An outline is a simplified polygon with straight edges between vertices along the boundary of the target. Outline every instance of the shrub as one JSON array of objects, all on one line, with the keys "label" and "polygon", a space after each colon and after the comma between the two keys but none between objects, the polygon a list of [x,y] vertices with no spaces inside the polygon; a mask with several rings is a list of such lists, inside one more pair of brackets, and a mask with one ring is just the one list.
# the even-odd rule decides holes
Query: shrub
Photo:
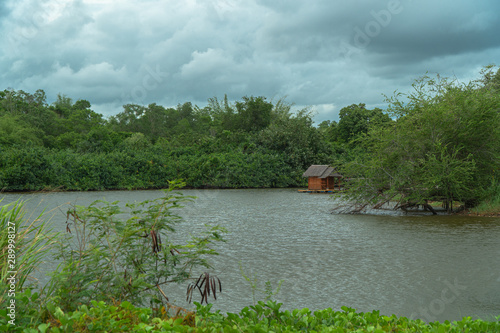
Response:
[{"label": "shrub", "polygon": [[211,268],[206,257],[217,254],[212,248],[213,243],[222,240],[223,229],[217,226],[208,227],[204,234],[197,237],[193,236],[186,244],[176,244],[171,239],[171,235],[175,230],[175,225],[182,221],[175,213],[173,209],[181,207],[181,203],[193,199],[174,191],[185,184],[173,181],[163,197],[138,203],[127,203],[124,209],[116,202],[97,201],[87,207],[77,206],[67,212],[67,233],[59,244],[58,257],[62,262],[50,281],[47,291],[65,312],[74,309],[79,305],[88,304],[91,300],[98,301],[113,300],[117,302],[127,301],[138,306],[149,304],[152,309],[168,305],[168,298],[161,288],[170,283],[179,283],[191,278],[192,270],[198,267]]},{"label": "shrub", "polygon": [[[37,288],[36,280],[31,275],[37,266],[41,265],[51,246],[56,240],[57,234],[52,232],[49,222],[45,221],[41,215],[32,220],[25,219],[24,202],[18,201],[0,207],[0,280],[0,298],[1,310],[6,311],[3,306],[15,301],[16,323],[29,323],[39,314],[40,300],[37,293],[32,295],[30,288]],[[0,318],[10,320],[5,313]],[[22,301],[26,296],[30,299]]]}]

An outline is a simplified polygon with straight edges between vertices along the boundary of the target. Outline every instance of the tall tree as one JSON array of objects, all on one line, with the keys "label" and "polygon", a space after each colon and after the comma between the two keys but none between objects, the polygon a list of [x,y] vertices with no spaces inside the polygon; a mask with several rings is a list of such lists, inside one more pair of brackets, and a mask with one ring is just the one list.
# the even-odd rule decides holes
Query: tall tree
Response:
[{"label": "tall tree", "polygon": [[57,96],[57,100],[53,103],[53,107],[52,110],[56,113],[62,118],[68,118],[71,113],[73,103],[72,99],[66,96],[67,95],[58,94]]},{"label": "tall tree", "polygon": [[339,117],[340,119],[337,126],[335,126],[336,137],[342,142],[347,143],[363,134],[366,134],[371,126],[376,126],[381,124],[390,122],[391,120],[387,114],[383,113],[381,109],[377,108],[372,110],[366,109],[365,104],[361,103],[359,104],[355,104],[342,108],[339,113]]},{"label": "tall tree", "polygon": [[379,203],[397,198],[402,206],[416,204],[424,204],[429,200],[442,200],[446,202],[461,201],[470,206],[474,205],[492,182],[494,171],[500,168],[500,96],[478,82],[463,84],[441,78],[424,77],[414,83],[415,92],[405,96],[408,102],[403,102],[401,93],[389,99],[390,104],[388,111],[396,121],[385,127],[376,127],[369,131],[366,143],[368,157],[348,164],[342,172],[354,179],[347,195],[359,203]]},{"label": "tall tree", "polygon": [[266,101],[266,97],[247,97],[245,96],[241,102],[236,102],[236,107],[238,114],[238,121],[240,129],[249,132],[253,132],[261,130],[265,128],[270,124],[271,120],[271,114],[273,107],[272,103]]}]

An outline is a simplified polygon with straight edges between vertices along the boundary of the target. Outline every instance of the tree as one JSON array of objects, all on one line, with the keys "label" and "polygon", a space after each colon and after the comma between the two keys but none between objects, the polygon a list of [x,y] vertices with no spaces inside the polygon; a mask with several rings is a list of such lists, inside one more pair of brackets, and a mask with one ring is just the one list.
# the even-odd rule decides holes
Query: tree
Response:
[{"label": "tree", "polygon": [[91,105],[91,104],[89,101],[85,100],[78,100],[77,103],[76,101],[72,107],[75,110],[83,110],[90,109]]},{"label": "tree", "polygon": [[8,114],[3,114],[5,115],[0,115],[0,146],[4,146],[19,145],[29,142],[37,144],[41,144],[40,136],[43,136],[43,132],[40,130],[31,126],[22,120],[20,116]]},{"label": "tree", "polygon": [[12,114],[31,114],[35,110],[46,107],[46,96],[43,90],[39,89],[33,94],[28,93],[22,90],[17,91],[11,90],[5,90],[2,92],[0,92],[0,114],[3,111],[8,112]]},{"label": "tree", "polygon": [[68,118],[71,113],[71,112],[73,105],[72,99],[66,96],[67,95],[58,94],[57,96],[57,100],[53,103],[53,107],[52,110],[60,116],[58,117],[64,118]]},{"label": "tree", "polygon": [[271,114],[273,107],[272,103],[266,101],[266,97],[248,97],[244,96],[242,102],[236,102],[236,107],[238,114],[238,122],[239,128],[245,131],[249,132],[253,132],[261,130],[269,126],[271,119]]},{"label": "tree", "polygon": [[219,101],[216,97],[209,99],[209,103],[207,107],[210,110],[209,113],[213,121],[213,127],[219,133],[225,130],[235,132],[239,131],[248,132],[257,132],[267,127],[271,123],[273,110],[273,103],[267,102],[265,97],[243,97],[242,101],[238,101],[233,105],[229,102],[226,94],[224,101]]},{"label": "tree", "polygon": [[319,131],[323,136],[326,141],[331,142],[337,142],[338,140],[338,122],[335,121],[325,120],[318,125],[318,129]]},{"label": "tree", "polygon": [[104,126],[95,126],[90,128],[89,132],[85,134],[81,133],[79,142],[74,142],[75,147],[79,152],[84,153],[101,152],[105,152],[110,153],[118,144],[124,140],[124,135],[115,132]]},{"label": "tree", "polygon": [[147,149],[151,144],[147,138],[141,133],[134,133],[129,137],[124,140],[122,145],[129,151],[131,150],[134,151],[139,151]]},{"label": "tree", "polygon": [[495,65],[488,65],[481,71],[482,77],[479,82],[485,87],[483,88],[488,89],[495,93],[500,93],[500,69],[499,67],[495,73]]},{"label": "tree", "polygon": [[217,97],[209,98],[207,107],[208,113],[212,120],[212,134],[219,133],[225,130],[232,130],[237,127],[236,123],[236,119],[234,107],[228,100],[227,94],[225,95],[223,101],[219,101]]},{"label": "tree", "polygon": [[[388,99],[390,103],[388,112],[396,121],[385,127],[375,127],[369,130],[364,148],[370,153],[363,159],[354,161],[345,166],[342,172],[352,179],[347,195],[355,203],[379,205],[390,200],[397,199],[398,203],[395,207],[403,208],[413,205],[427,204],[429,200],[437,200],[449,203],[456,201],[464,202],[467,207],[476,204],[484,191],[491,185],[494,173],[500,166],[500,98],[492,89],[478,82],[463,84],[438,77],[436,79],[424,77],[416,81],[413,85],[415,92],[407,95],[398,94]],[[400,99],[404,96],[408,99],[406,103]],[[453,207],[448,205],[449,211]]]},{"label": "tree", "polygon": [[127,104],[123,106],[123,111],[114,116],[110,117],[110,124],[114,131],[119,131],[138,132],[142,132],[141,129],[140,119],[144,112],[146,107],[135,104]]},{"label": "tree", "polygon": [[64,124],[68,131],[72,131],[78,133],[87,133],[92,129],[97,127],[104,126],[106,123],[102,115],[97,113],[92,110],[88,109],[76,109],[69,115],[67,119],[63,120]]},{"label": "tree", "polygon": [[148,105],[141,117],[137,121],[140,125],[135,129],[139,130],[151,140],[156,139],[160,137],[168,137],[170,133],[169,132],[174,125],[176,120],[172,118],[173,109],[166,110],[163,106],[153,103]]},{"label": "tree", "polygon": [[263,147],[280,153],[284,153],[287,157],[287,162],[296,169],[303,171],[311,164],[316,163],[323,163],[328,153],[328,149],[319,132],[312,124],[312,119],[313,115],[310,109],[304,108],[293,115],[289,114],[275,119],[267,128],[263,130],[257,135],[256,139],[259,145]]},{"label": "tree", "polygon": [[335,126],[336,136],[341,142],[347,143],[363,134],[366,134],[371,126],[375,126],[390,122],[391,120],[389,116],[383,113],[381,109],[377,108],[372,110],[366,109],[365,104],[361,103],[357,105],[353,104],[347,107],[342,108],[339,113],[340,120],[337,126]]},{"label": "tree", "polygon": [[[58,256],[62,263],[53,274],[47,288],[58,300],[58,305],[65,311],[69,311],[79,304],[104,300],[128,301],[138,306],[149,304],[152,308],[167,307],[169,300],[163,288],[173,283],[180,283],[194,278],[194,269],[211,268],[208,257],[219,254],[214,250],[215,243],[223,240],[224,228],[217,226],[207,226],[203,232],[191,236],[185,244],[174,241],[172,236],[176,227],[183,219],[176,213],[184,202],[189,201],[193,198],[174,191],[185,185],[179,182],[171,182],[163,197],[142,202],[119,205],[117,200],[112,203],[97,201],[86,207],[76,206],[67,212],[67,230],[71,232],[61,238]],[[208,302],[209,290],[207,295],[202,296]]]}]

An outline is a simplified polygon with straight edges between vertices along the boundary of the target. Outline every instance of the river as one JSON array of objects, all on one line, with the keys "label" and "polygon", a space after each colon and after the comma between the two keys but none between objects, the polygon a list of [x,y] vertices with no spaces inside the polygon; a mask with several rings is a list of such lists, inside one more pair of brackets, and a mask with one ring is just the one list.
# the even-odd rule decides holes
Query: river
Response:
[{"label": "river", "polygon": [[[404,216],[336,215],[329,213],[335,204],[329,195],[299,193],[293,189],[247,189],[243,190],[183,190],[187,194],[199,197],[180,211],[185,220],[183,227],[178,228],[179,235],[202,230],[205,223],[218,224],[228,229],[227,242],[216,246],[220,254],[213,262],[213,271],[222,281],[223,293],[214,304],[214,308],[227,312],[236,312],[253,302],[251,285],[242,277],[240,266],[248,277],[257,279],[258,286],[263,289],[267,280],[276,288],[279,281],[283,280],[280,291],[274,298],[284,304],[283,308],[289,309],[306,307],[312,310],[330,308],[338,310],[344,305],[364,312],[377,310],[386,315],[392,314],[431,321],[458,320],[465,316],[488,320],[500,314],[500,218],[457,216]],[[160,196],[162,191],[108,191],[104,192],[75,192],[36,194],[2,194],[4,204],[18,199],[28,200],[27,211],[52,210],[54,224],[61,232],[65,229],[66,211],[70,204],[86,205],[97,199],[126,202],[141,201]],[[168,287],[165,291],[177,305],[192,307],[184,302],[186,284]],[[56,263],[50,260],[42,266],[47,270],[55,269]],[[263,299],[263,293],[257,293],[257,299]]]}]

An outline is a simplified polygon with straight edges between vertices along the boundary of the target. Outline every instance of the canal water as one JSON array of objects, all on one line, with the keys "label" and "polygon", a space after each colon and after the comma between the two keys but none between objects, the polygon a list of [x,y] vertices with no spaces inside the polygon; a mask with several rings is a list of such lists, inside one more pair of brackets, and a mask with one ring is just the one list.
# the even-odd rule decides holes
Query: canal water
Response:
[{"label": "canal water", "polygon": [[[457,216],[402,216],[348,215],[330,214],[336,203],[329,195],[299,193],[294,189],[247,189],[243,190],[182,190],[187,194],[199,197],[179,211],[186,221],[177,229],[180,238],[204,230],[204,224],[219,224],[227,229],[226,242],[217,245],[219,256],[212,261],[214,268],[210,272],[216,274],[222,282],[223,292],[212,307],[227,312],[236,312],[253,303],[252,287],[242,274],[255,281],[258,288],[254,295],[257,300],[264,299],[265,282],[269,281],[274,290],[282,280],[280,291],[273,298],[283,303],[284,309],[307,308],[314,310],[328,308],[340,310],[341,306],[347,306],[363,312],[377,310],[386,315],[392,314],[431,321],[458,320],[465,316],[490,320],[500,315],[500,218]],[[71,204],[86,205],[100,198],[108,201],[137,202],[161,196],[162,191],[108,191],[35,194],[3,194],[3,204],[19,199],[28,200],[27,212],[46,210],[59,230],[64,232],[67,210]],[[187,283],[168,287],[164,290],[177,305],[192,307],[184,302]],[[49,258],[43,266],[45,271],[54,270],[57,264]]]}]

